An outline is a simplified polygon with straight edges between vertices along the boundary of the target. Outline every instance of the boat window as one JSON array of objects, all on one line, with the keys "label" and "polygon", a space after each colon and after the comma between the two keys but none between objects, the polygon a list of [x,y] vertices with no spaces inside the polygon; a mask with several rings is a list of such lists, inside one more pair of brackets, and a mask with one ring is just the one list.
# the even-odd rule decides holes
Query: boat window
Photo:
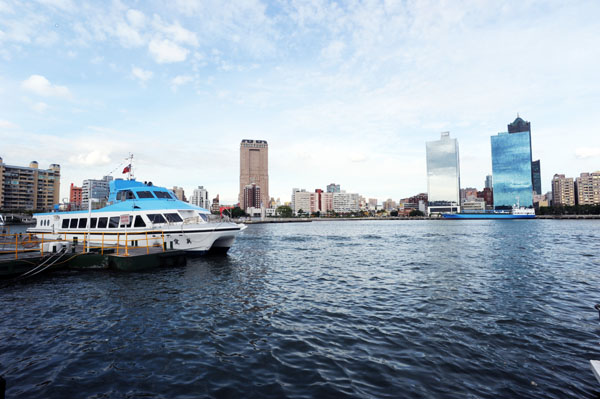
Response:
[{"label": "boat window", "polygon": [[90,221],[90,228],[96,228],[97,220],[97,218],[91,218]]},{"label": "boat window", "polygon": [[201,214],[199,214],[203,221],[204,220],[206,222],[208,222],[208,216],[205,214],[199,213]]},{"label": "boat window", "polygon": [[77,228],[78,220],[79,219],[73,218],[75,219],[71,219],[70,223],[69,228]]},{"label": "boat window", "polygon": [[137,194],[138,198],[142,199],[147,198],[154,198],[154,195],[149,191],[138,191]]},{"label": "boat window", "polygon": [[130,190],[122,190],[117,193],[117,200],[122,201],[124,201],[130,199],[135,199],[135,197],[132,191]]},{"label": "boat window", "polygon": [[149,218],[150,222],[154,224],[159,223],[166,223],[166,221],[162,215],[160,214],[148,214],[147,217]]},{"label": "boat window", "polygon": [[107,223],[108,219],[107,217],[102,217],[98,219],[98,223],[97,228],[105,228],[107,227]]},{"label": "boat window", "polygon": [[146,227],[146,224],[143,219],[141,215],[137,215],[135,220],[134,227]]},{"label": "boat window", "polygon": [[109,222],[109,228],[118,228],[120,219],[119,215],[114,217],[110,217]]},{"label": "boat window", "polygon": [[87,224],[87,218],[81,218],[80,217],[79,222],[78,228],[86,228]]},{"label": "boat window", "polygon": [[164,214],[164,215],[168,221],[169,222],[181,222],[182,220],[182,218],[176,213],[166,213],[168,214]]},{"label": "boat window", "polygon": [[62,228],[68,228],[69,224],[69,219],[63,219],[62,222]]},{"label": "boat window", "polygon": [[172,199],[171,195],[167,192],[163,191],[156,191],[154,192],[157,198],[159,198]]}]

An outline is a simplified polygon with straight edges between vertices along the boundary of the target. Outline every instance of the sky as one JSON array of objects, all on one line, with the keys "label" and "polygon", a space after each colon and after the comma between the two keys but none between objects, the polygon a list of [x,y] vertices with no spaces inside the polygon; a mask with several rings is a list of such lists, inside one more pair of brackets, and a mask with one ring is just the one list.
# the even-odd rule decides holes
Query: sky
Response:
[{"label": "sky", "polygon": [[0,0],[0,156],[8,165],[27,165],[35,159],[43,169],[56,162],[61,165],[61,198],[68,197],[69,184],[110,174],[119,178],[129,153],[134,154],[134,172],[139,181],[152,181],[155,185],[184,187],[189,198],[194,187],[205,186],[211,198],[219,194],[222,203],[237,203],[239,184],[239,146],[242,139],[268,140],[270,196],[289,202],[293,186],[313,190],[335,182],[344,190],[371,198],[396,200],[427,191],[425,141],[437,140],[443,130],[459,140],[461,186],[483,188],[485,176],[491,173],[490,136],[505,131],[518,114],[531,123],[533,159],[541,159],[542,191],[548,191],[555,172],[574,177],[580,173],[600,170],[600,3],[596,1],[468,1],[308,1],[208,0],[142,1]]}]

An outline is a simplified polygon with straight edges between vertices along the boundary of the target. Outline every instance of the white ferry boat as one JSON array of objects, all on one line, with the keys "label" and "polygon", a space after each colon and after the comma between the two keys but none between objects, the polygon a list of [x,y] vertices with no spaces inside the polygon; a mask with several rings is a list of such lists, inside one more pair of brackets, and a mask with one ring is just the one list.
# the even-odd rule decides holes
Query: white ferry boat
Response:
[{"label": "white ferry boat", "polygon": [[45,238],[56,239],[76,240],[80,243],[86,242],[93,246],[104,245],[143,245],[149,240],[149,245],[165,245],[163,238],[168,242],[169,248],[186,251],[189,255],[199,255],[209,252],[226,253],[233,244],[237,234],[248,226],[221,220],[215,222],[210,220],[210,212],[203,208],[178,200],[171,190],[132,180],[118,179],[110,182],[110,193],[107,206],[97,210],[44,213],[34,214],[36,226],[28,229],[29,233],[42,234]]}]

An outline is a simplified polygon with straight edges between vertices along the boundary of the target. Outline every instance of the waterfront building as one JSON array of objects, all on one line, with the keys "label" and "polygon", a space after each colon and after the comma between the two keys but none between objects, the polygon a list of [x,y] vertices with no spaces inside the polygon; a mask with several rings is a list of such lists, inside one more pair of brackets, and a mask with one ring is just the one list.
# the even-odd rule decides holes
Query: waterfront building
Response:
[{"label": "waterfront building", "polygon": [[493,197],[495,209],[510,209],[514,205],[518,204],[525,207],[533,207],[532,175],[531,170],[531,138],[529,132],[518,132],[514,133],[499,133],[491,138],[492,162],[493,188],[494,193]]},{"label": "waterfront building", "polygon": [[296,211],[295,200],[296,193],[301,192],[306,192],[306,190],[304,189],[294,188],[292,189],[291,202],[291,207],[294,212]]},{"label": "waterfront building", "polygon": [[180,187],[174,186],[172,190],[178,200],[182,201],[187,202],[187,201],[183,187]]},{"label": "waterfront building", "polygon": [[268,159],[268,143],[264,140],[253,140],[243,139],[240,145],[240,184],[239,197],[240,207],[245,210],[248,206],[244,202],[244,191],[245,187],[251,184],[256,184],[260,189],[261,195],[258,207],[267,207],[270,199],[269,192]]},{"label": "waterfront building", "polygon": [[553,206],[565,205],[568,206],[575,206],[575,189],[574,182],[573,178],[566,178],[564,174],[555,174],[552,180],[552,202]]},{"label": "waterfront building", "polygon": [[357,193],[335,192],[331,194],[333,194],[333,210],[338,213],[342,213],[355,212],[360,210],[359,203],[359,196]]},{"label": "waterfront building", "polygon": [[338,193],[342,190],[340,190],[340,185],[338,184],[332,183],[328,185],[327,184],[326,191],[329,193]]},{"label": "waterfront building", "polygon": [[301,214],[299,213],[309,214],[317,211],[316,202],[316,193],[308,192],[305,190],[295,192],[294,199],[294,205],[293,210],[296,215]]},{"label": "waterfront building", "polygon": [[375,210],[377,207],[377,199],[375,198],[369,198],[368,201],[368,207],[371,209]]},{"label": "waterfront building", "polygon": [[485,183],[484,187],[487,188],[492,189],[493,185],[493,180],[492,175],[487,175],[485,179]]},{"label": "waterfront building", "polygon": [[211,213],[218,214],[220,211],[220,205],[219,194],[217,194],[217,195],[212,201],[211,207],[210,209]]},{"label": "waterfront building", "polygon": [[198,186],[198,188],[194,189],[193,192],[191,199],[191,204],[198,206],[205,209],[209,209],[209,208],[211,204],[209,201],[208,191],[202,186]]},{"label": "waterfront building", "polygon": [[71,210],[80,209],[82,205],[82,187],[76,187],[72,182],[70,186],[69,205],[69,210]]},{"label": "waterfront building", "polygon": [[241,208],[245,210],[249,208],[255,208],[259,209],[263,207],[261,203],[262,199],[261,194],[261,188],[257,184],[253,183],[244,187],[243,205],[247,208]]},{"label": "waterfront building", "polygon": [[541,182],[541,173],[540,160],[537,160],[532,162],[532,185],[534,193],[540,194],[542,193]]},{"label": "waterfront building", "polygon": [[82,188],[82,207],[86,210],[89,206],[89,199],[95,200],[99,203],[96,205],[91,205],[95,208],[104,206],[108,200],[110,192],[109,185],[113,178],[112,176],[105,176],[101,179],[87,179],[83,181]]},{"label": "waterfront building", "polygon": [[477,194],[478,190],[475,188],[470,187],[468,188],[460,189],[460,192],[461,204],[464,202],[469,202],[476,201],[478,197]]},{"label": "waterfront building", "polygon": [[439,140],[426,142],[426,146],[428,187],[428,200],[429,204],[428,213],[437,212],[457,211],[460,210],[460,174],[458,141],[454,138],[450,138],[450,132],[442,132]]},{"label": "waterfront building", "polygon": [[398,206],[396,202],[391,199],[387,199],[389,200],[384,201],[382,205],[384,210],[389,211],[397,209]]},{"label": "waterfront building", "polygon": [[581,173],[579,178],[578,176],[575,183],[577,194],[577,201],[578,205],[600,205],[600,171],[591,173]]},{"label": "waterfront building", "polygon": [[550,202],[551,198],[551,192],[549,196],[548,192],[547,194],[534,194],[533,198],[534,206],[537,210],[541,207],[546,207],[551,206]]},{"label": "waterfront building", "polygon": [[475,199],[477,200],[470,201],[466,201],[461,204],[461,207],[463,211],[484,211],[486,207],[485,201],[482,199]]},{"label": "waterfront building", "polygon": [[329,213],[327,212],[333,211],[333,199],[334,193],[327,192],[323,192],[322,194],[321,192],[321,205],[320,212],[325,213]]},{"label": "waterfront building", "polygon": [[477,192],[477,197],[483,199],[483,200],[488,207],[493,207],[493,191],[491,187],[486,187],[481,191]]},{"label": "waterfront building", "polygon": [[0,208],[4,210],[49,210],[53,209],[54,205],[58,205],[60,200],[60,166],[57,164],[51,164],[49,169],[39,169],[39,165],[36,161],[32,161],[28,167],[6,165],[0,157]]}]

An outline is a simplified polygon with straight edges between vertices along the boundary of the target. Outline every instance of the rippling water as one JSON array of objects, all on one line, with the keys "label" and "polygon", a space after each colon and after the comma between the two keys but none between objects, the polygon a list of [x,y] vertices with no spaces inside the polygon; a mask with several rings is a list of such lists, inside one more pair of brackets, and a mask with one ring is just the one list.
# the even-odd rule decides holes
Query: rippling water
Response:
[{"label": "rippling water", "polygon": [[600,358],[600,322],[593,305],[600,301],[600,221],[537,220],[533,221],[376,221],[252,225],[244,231],[227,258],[202,258],[188,262],[188,266],[140,273],[61,272],[0,289],[0,373],[7,381],[7,398],[114,398],[279,397],[302,398],[325,397],[367,397],[529,398],[600,397],[600,385],[594,378],[587,360]]}]

